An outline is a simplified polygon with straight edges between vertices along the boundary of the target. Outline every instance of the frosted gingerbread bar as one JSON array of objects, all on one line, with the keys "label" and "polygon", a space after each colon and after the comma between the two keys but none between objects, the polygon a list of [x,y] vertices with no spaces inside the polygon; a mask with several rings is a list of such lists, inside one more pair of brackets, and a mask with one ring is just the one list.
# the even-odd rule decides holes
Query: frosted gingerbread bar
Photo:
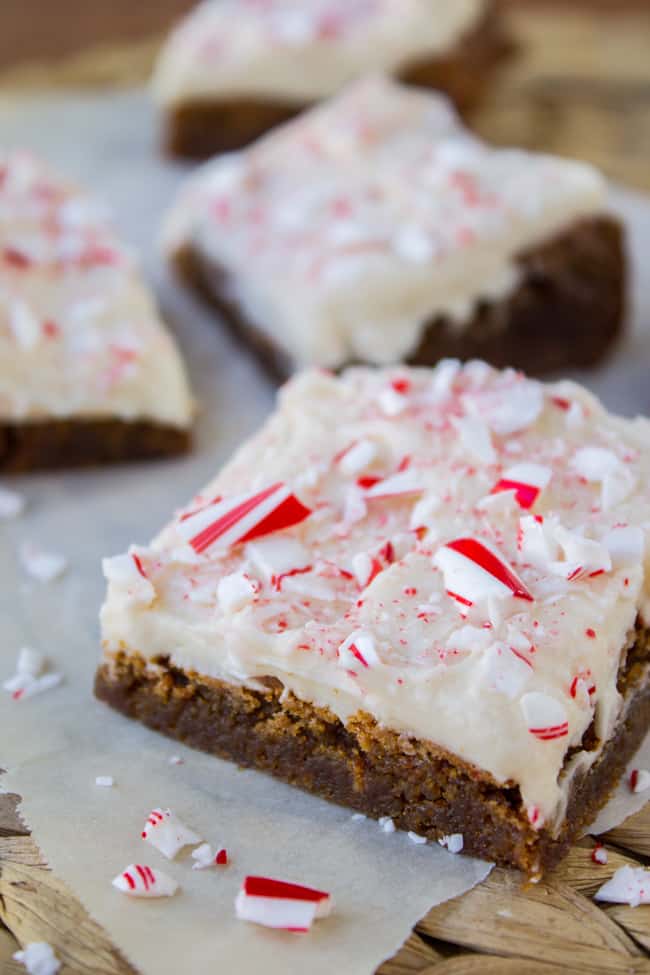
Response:
[{"label": "frosted gingerbread bar", "polygon": [[454,836],[453,847],[537,875],[557,861],[606,799],[650,723],[647,542],[650,519],[650,422],[612,417],[585,389],[568,382],[545,386],[512,370],[497,372],[481,362],[444,361],[434,369],[348,370],[338,377],[316,370],[303,372],[281,391],[276,413],[204,490],[179,511],[152,544],[105,561],[108,592],[102,615],[104,657],[96,678],[96,695],[126,714],[195,747],[271,773],[312,792],[431,839]]},{"label": "frosted gingerbread bar", "polygon": [[491,148],[464,129],[445,98],[374,77],[357,83],[329,104],[316,108],[242,152],[210,161],[191,178],[171,211],[165,228],[164,247],[181,274],[204,292],[275,370],[285,376],[295,367],[316,365],[335,368],[352,363],[390,364],[399,361],[431,365],[442,357],[483,358],[498,366],[516,366],[532,373],[597,362],[620,331],[623,306],[624,264],[621,226],[606,211],[604,179],[589,165],[519,150]]},{"label": "frosted gingerbread bar", "polygon": [[188,445],[192,406],[184,369],[175,346],[158,315],[152,296],[141,278],[133,255],[118,239],[102,206],[50,169],[44,162],[23,150],[0,152],[0,470],[22,470],[160,456],[184,450]]},{"label": "frosted gingerbread bar", "polygon": [[490,76],[510,50],[496,3],[486,0],[268,0],[209,0],[198,5],[179,25],[162,49],[154,74],[153,91],[164,115],[166,146],[172,153],[200,158],[240,147],[316,101],[335,95],[344,85],[370,71],[389,72],[409,82],[446,91],[463,111],[471,108],[489,84]]}]

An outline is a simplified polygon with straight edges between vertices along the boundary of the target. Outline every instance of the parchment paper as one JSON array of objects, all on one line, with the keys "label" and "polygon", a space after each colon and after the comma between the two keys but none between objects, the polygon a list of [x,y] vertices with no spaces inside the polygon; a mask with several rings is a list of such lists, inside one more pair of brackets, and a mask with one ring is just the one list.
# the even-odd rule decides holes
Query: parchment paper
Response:
[{"label": "parchment paper", "polygon": [[[415,922],[435,903],[456,896],[487,876],[489,865],[447,853],[436,845],[416,846],[403,834],[385,835],[374,822],[353,820],[349,812],[303,794],[269,778],[186,749],[124,719],[93,699],[90,689],[98,655],[97,613],[104,591],[99,558],[124,550],[131,541],[147,542],[171,512],[213,474],[241,439],[253,431],[272,407],[274,390],[254,362],[219,329],[201,306],[174,286],[158,262],[153,244],[160,216],[187,167],[161,161],[157,154],[155,120],[143,92],[0,102],[0,140],[6,144],[23,144],[41,152],[109,200],[124,236],[139,247],[167,317],[179,336],[202,409],[193,456],[180,461],[17,479],[11,485],[25,494],[29,505],[22,519],[0,525],[0,680],[12,675],[18,649],[27,643],[47,654],[66,677],[63,687],[18,703],[0,696],[0,765],[7,767],[3,787],[23,795],[22,813],[50,864],[144,975],[181,972],[291,973],[367,975],[403,942]],[[233,900],[245,873],[263,873],[321,887],[335,895],[336,912],[305,937],[270,931],[234,920]],[[634,330],[609,367],[581,376],[613,408],[626,413],[650,410],[647,370],[650,321],[648,294],[643,294],[636,269]],[[191,871],[188,854],[171,863],[139,839],[144,819],[153,805],[168,806],[210,843],[226,845],[233,863],[225,870]],[[175,876],[183,889],[170,901],[130,901],[111,887],[110,880],[132,861],[146,862]],[[49,586],[26,580],[17,559],[18,546],[28,540],[69,556],[68,574]],[[650,253],[650,202],[618,191],[612,201],[629,219],[635,257]],[[114,776],[114,789],[94,785],[97,774]],[[183,757],[181,766],[168,763],[174,753]],[[630,795],[616,815],[626,815]]]}]

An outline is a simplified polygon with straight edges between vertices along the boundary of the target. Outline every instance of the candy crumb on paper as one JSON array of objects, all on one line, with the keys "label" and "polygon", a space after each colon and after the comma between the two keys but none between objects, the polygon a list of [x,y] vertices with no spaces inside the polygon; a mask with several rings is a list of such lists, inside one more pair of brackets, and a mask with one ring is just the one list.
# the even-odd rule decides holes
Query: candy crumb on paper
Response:
[{"label": "candy crumb on paper", "polygon": [[329,893],[301,885],[259,876],[246,876],[235,902],[236,915],[238,919],[248,921],[268,927],[294,932],[307,932],[315,919],[326,917],[330,914],[333,906],[333,899]]},{"label": "candy crumb on paper", "polygon": [[112,881],[113,886],[122,893],[135,898],[155,898],[172,896],[178,889],[178,883],[163,871],[155,870],[146,864],[130,864],[118,875]]}]

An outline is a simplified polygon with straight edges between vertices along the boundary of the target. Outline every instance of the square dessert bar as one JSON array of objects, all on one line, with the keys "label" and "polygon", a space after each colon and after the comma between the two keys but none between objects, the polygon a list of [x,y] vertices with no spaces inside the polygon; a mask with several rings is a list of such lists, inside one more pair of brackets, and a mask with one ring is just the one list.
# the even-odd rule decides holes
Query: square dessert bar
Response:
[{"label": "square dessert bar", "polygon": [[389,72],[409,82],[446,91],[461,110],[470,110],[488,85],[490,76],[511,49],[493,0],[264,0],[209,0],[198,5],[179,25],[162,49],[154,74],[153,89],[164,115],[167,149],[175,154],[201,158],[240,147],[316,101],[334,95],[348,82],[370,71]]},{"label": "square dessert bar", "polygon": [[265,771],[319,795],[434,840],[460,833],[464,851],[538,875],[558,860],[610,793],[650,723],[647,540],[650,518],[650,422],[613,417],[582,387],[566,382],[545,386],[510,369],[499,373],[481,362],[444,361],[435,369],[349,370],[339,377],[316,370],[303,372],[281,391],[277,411],[210,484],[174,517],[152,544],[104,561],[109,590],[102,611],[104,657],[96,677],[96,694],[119,710],[195,747]]},{"label": "square dessert bar", "polygon": [[0,152],[0,469],[12,471],[160,456],[185,450],[189,443],[192,404],[183,366],[173,341],[163,325],[130,251],[119,241],[102,206],[52,171],[44,162],[23,151]]},{"label": "square dessert bar", "polygon": [[300,117],[243,152],[213,160],[192,176],[169,215],[162,243],[170,259],[184,277],[206,294],[282,377],[301,366],[339,367],[355,363],[386,365],[401,361],[432,366],[440,357],[483,358],[497,366],[514,366],[535,374],[554,368],[589,365],[601,358],[621,329],[624,291],[624,263],[621,226],[606,211],[604,179],[589,165],[517,150],[490,148],[468,133],[444,98],[377,77],[356,83],[335,100]]}]

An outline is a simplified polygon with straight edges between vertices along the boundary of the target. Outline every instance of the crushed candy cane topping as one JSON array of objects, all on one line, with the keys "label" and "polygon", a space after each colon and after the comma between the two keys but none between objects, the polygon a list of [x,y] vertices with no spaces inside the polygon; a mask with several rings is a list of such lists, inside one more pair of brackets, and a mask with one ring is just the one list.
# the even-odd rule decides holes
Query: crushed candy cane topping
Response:
[{"label": "crushed candy cane topping", "polygon": [[173,859],[182,848],[188,845],[195,845],[201,842],[201,837],[184,825],[172,811],[154,808],[149,815],[142,830],[142,838],[153,846],[169,859]]},{"label": "crushed candy cane topping", "polygon": [[[0,150],[0,416],[20,423],[49,416],[64,418],[74,416],[144,418],[187,428],[192,416],[191,398],[179,355],[155,308],[153,299],[139,273],[133,255],[118,239],[104,207],[55,173],[46,163],[25,150]],[[0,517],[14,517],[21,509],[20,499],[3,489],[0,495]]]},{"label": "crushed candy cane topping", "polygon": [[309,930],[314,920],[326,917],[332,912],[333,900],[329,893],[301,885],[259,876],[246,876],[235,901],[236,915],[239,919],[253,922],[264,926],[298,932],[305,932]]},{"label": "crushed candy cane topping", "polygon": [[[128,562],[128,572],[109,570],[108,597],[101,614],[106,657],[132,647],[152,662],[169,655],[174,666],[258,690],[261,678],[280,681],[285,693],[329,709],[345,724],[361,712],[396,733],[437,744],[503,782],[516,782],[533,827],[553,829],[574,771],[598,757],[598,747],[565,766],[566,752],[578,748],[593,720],[599,741],[610,737],[623,703],[616,686],[619,661],[640,617],[650,620],[650,583],[644,572],[650,517],[650,423],[610,416],[592,395],[573,383],[541,384],[511,370],[498,372],[481,363],[442,363],[434,369],[352,369],[338,376],[315,370],[297,376],[281,391],[277,411],[210,484],[181,508],[150,546],[135,548],[142,572]],[[612,508],[604,507],[593,454],[574,462],[583,446],[612,453],[629,476],[614,475],[635,487]],[[480,461],[458,434],[457,419],[477,416],[489,431],[493,455]],[[393,417],[385,414],[379,395],[388,388],[400,396],[404,409]],[[361,467],[342,464],[354,445],[371,443]],[[152,584],[155,600],[133,599],[137,579]],[[212,542],[197,552],[188,541],[207,530]],[[574,404],[583,418],[579,426],[570,421]],[[290,498],[289,517],[276,517]],[[521,486],[493,490],[502,481]]]},{"label": "crushed candy cane topping", "polygon": [[16,666],[16,673],[12,677],[5,680],[2,686],[11,696],[13,700],[17,701],[34,696],[54,688],[61,684],[63,680],[63,674],[49,669],[49,663],[45,656],[31,648],[25,647],[20,650]]},{"label": "crushed candy cane topping", "polygon": [[[476,23],[485,8],[485,0],[437,0],[434,17],[429,0],[266,0],[262,3],[225,0],[201,4],[179,24],[162,50],[154,75],[154,91],[165,106],[199,98],[218,98],[244,91],[249,94],[303,101],[329,96],[352,78],[366,73],[392,71],[411,61],[446,52]],[[431,246],[413,230],[403,235],[402,249],[417,258]],[[340,208],[342,216],[348,212],[342,201]]]},{"label": "crushed candy cane topping", "polygon": [[[227,275],[229,299],[241,305],[257,327],[297,365],[336,368],[353,360],[385,365],[408,357],[420,344],[426,324],[443,316],[460,329],[470,322],[480,301],[498,301],[510,295],[522,280],[517,255],[573,225],[576,219],[605,209],[605,184],[599,173],[585,164],[508,149],[492,148],[468,133],[443,96],[375,76],[354,82],[337,97],[310,110],[244,151],[215,158],[190,178],[168,216],[163,244],[171,257],[188,246]],[[518,432],[534,420],[542,403],[523,387],[486,422],[478,410],[448,417],[469,456],[481,464],[496,458],[494,438]],[[397,420],[408,411],[411,392],[399,376],[377,392],[376,404],[383,418]],[[620,494],[616,476],[602,488],[612,499]],[[439,2],[428,23],[439,21]],[[393,0],[398,9],[414,0]],[[292,59],[291,79],[300,75]],[[364,36],[364,49],[372,51],[372,43]],[[303,76],[313,77],[312,61]]]}]

